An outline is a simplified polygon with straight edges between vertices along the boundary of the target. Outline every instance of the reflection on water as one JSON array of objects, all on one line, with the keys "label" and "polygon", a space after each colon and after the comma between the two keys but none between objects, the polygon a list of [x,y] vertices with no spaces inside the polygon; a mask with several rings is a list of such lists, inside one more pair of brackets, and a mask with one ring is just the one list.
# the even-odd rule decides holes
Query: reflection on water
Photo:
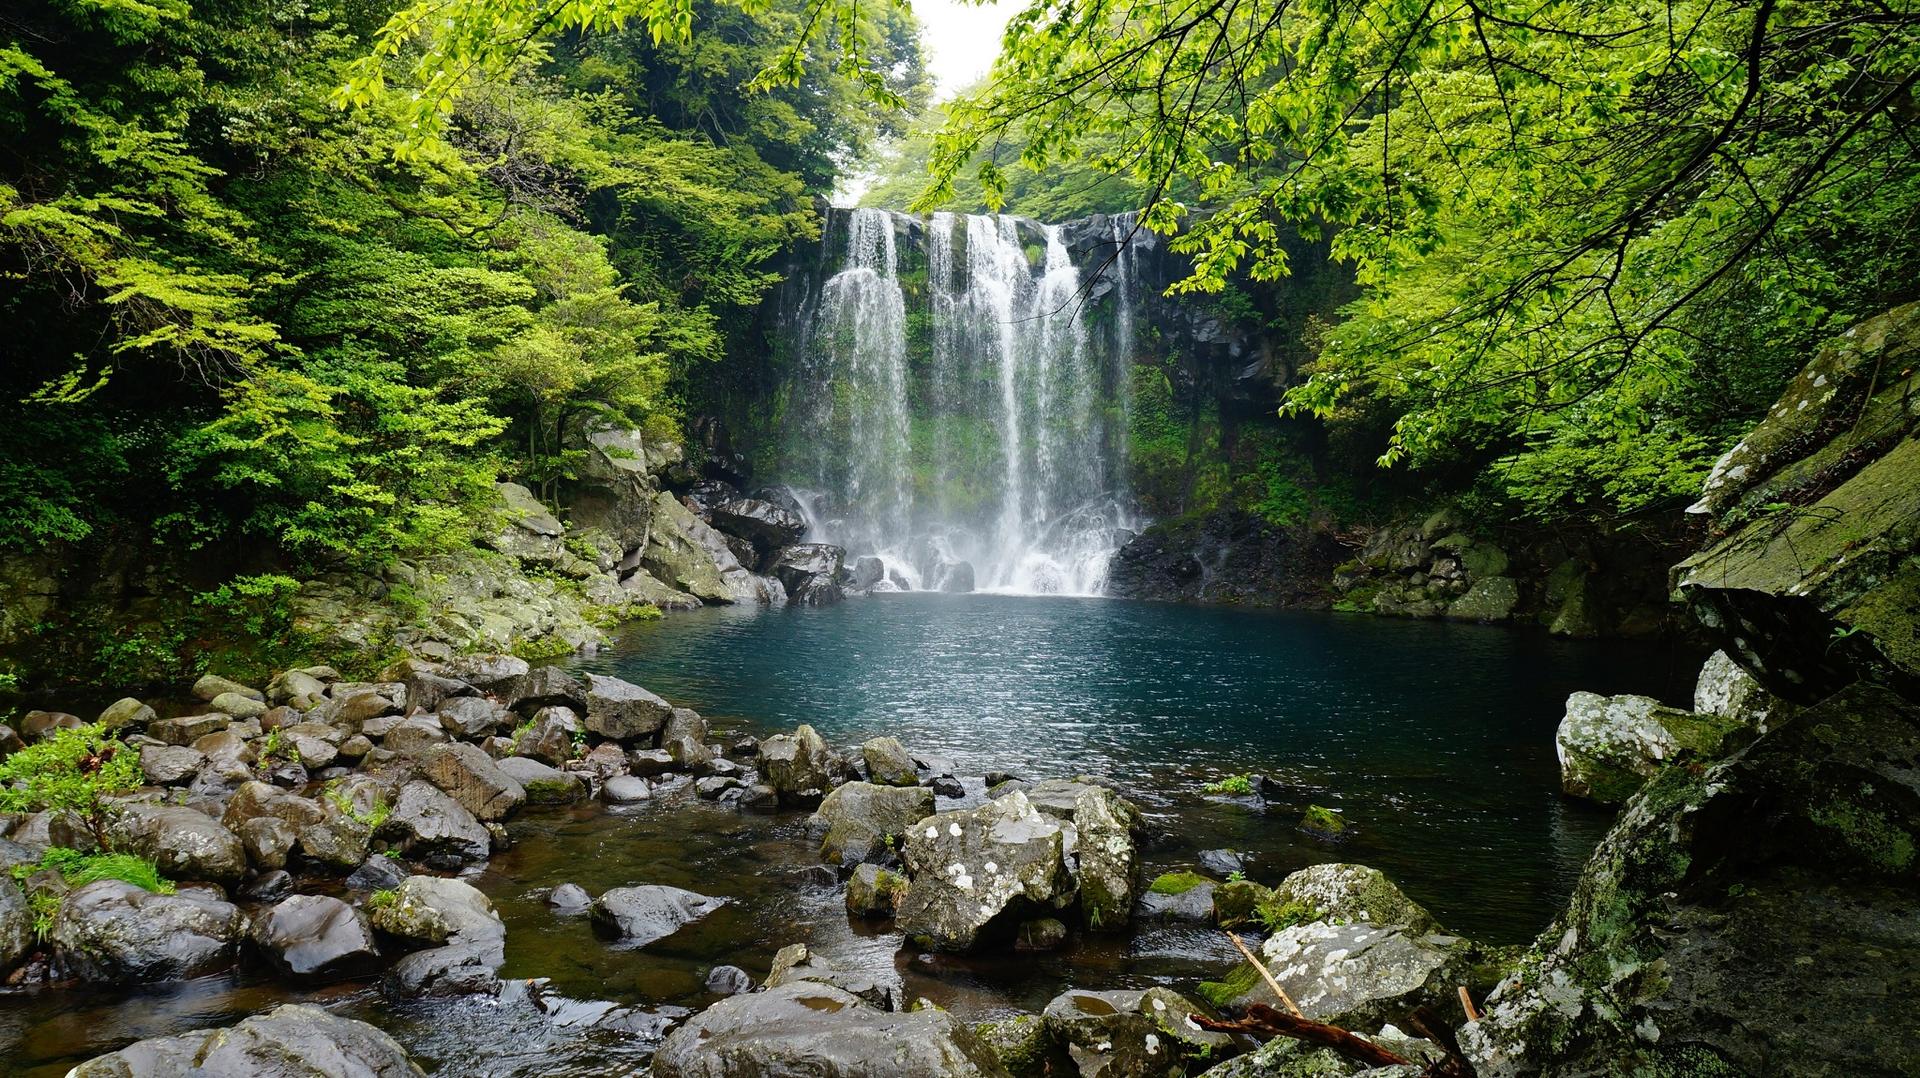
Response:
[{"label": "reflection on water", "polygon": [[[713,608],[634,627],[617,648],[582,665],[623,675],[708,715],[720,732],[762,734],[808,721],[840,745],[891,732],[917,753],[950,759],[976,802],[988,769],[1036,777],[1095,774],[1124,786],[1166,836],[1146,853],[1150,873],[1190,864],[1197,850],[1223,845],[1252,853],[1248,875],[1266,883],[1316,860],[1357,860],[1385,869],[1452,928],[1499,943],[1528,939],[1549,920],[1608,818],[1560,800],[1551,737],[1568,691],[1647,691],[1679,703],[1696,657],[1656,649],[1568,642],[1473,626],[1081,600],[898,595],[819,610],[766,611]],[[817,864],[804,813],[748,816],[692,799],[684,789],[647,805],[529,813],[511,825],[516,844],[471,879],[494,899],[509,927],[503,999],[391,1005],[363,982],[299,990],[249,970],[128,993],[0,993],[0,1073],[59,1075],[75,1062],[140,1038],[229,1023],[285,1001],[308,1000],[385,1027],[430,1070],[453,1075],[639,1075],[676,1008],[706,1005],[705,974],[723,963],[763,976],[776,949],[797,940],[972,1019],[1038,1008],[1066,986],[1098,990],[1166,983],[1182,989],[1219,974],[1236,956],[1220,933],[1196,926],[1147,926],[1131,935],[1080,937],[1064,952],[1013,958],[917,955],[884,926],[847,919],[837,878]],[[584,917],[558,917],[543,903],[546,890],[569,881],[596,893],[622,884],[665,883],[736,901],[644,950],[615,949],[596,939]],[[1350,839],[1336,848],[1301,835],[1290,816],[1200,794],[1204,781],[1251,770],[1275,776],[1346,815]]]}]

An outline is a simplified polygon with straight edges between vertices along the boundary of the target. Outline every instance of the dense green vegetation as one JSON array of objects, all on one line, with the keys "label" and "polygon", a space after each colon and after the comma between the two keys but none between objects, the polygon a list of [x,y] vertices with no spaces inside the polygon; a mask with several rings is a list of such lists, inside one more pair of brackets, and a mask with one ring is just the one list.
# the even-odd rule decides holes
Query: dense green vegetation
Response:
[{"label": "dense green vegetation", "polygon": [[1018,145],[1025,175],[1077,161],[1124,176],[1150,193],[1149,223],[1198,260],[1185,293],[1215,292],[1239,277],[1272,282],[1288,274],[1287,237],[1327,233],[1366,291],[1327,333],[1309,378],[1289,392],[1288,409],[1364,430],[1389,423],[1373,450],[1384,463],[1474,471],[1481,494],[1503,509],[1551,518],[1631,514],[1688,498],[1714,456],[1762,409],[1817,339],[1914,293],[1920,174],[1908,131],[1920,69],[1920,9],[1909,3],[1712,4],[1280,3],[1227,0],[1213,4],[1032,6],[1014,19],[1000,63],[982,89],[951,105],[931,157],[936,180],[923,205],[973,197],[966,176],[993,206],[1024,193],[996,151]]},{"label": "dense green vegetation", "polygon": [[[396,558],[464,546],[486,521],[496,478],[549,486],[575,466],[567,429],[595,414],[657,432],[678,425],[690,373],[724,354],[731,330],[773,279],[766,259],[817,229],[812,200],[884,124],[852,79],[825,68],[751,95],[741,85],[786,53],[802,7],[781,4],[757,14],[708,5],[686,15],[693,38],[659,43],[637,28],[525,48],[442,104],[430,139],[408,124],[410,54],[368,60],[390,8],[377,0],[325,7],[246,0],[53,0],[0,20],[0,273],[7,334],[0,400],[0,551],[152,550],[191,568],[187,590],[262,593],[324,570],[374,570]],[[904,101],[920,86],[917,44],[905,17],[872,45]],[[341,88],[370,72],[384,75],[388,95],[343,109]],[[172,651],[197,634],[184,627],[149,647]]]}]

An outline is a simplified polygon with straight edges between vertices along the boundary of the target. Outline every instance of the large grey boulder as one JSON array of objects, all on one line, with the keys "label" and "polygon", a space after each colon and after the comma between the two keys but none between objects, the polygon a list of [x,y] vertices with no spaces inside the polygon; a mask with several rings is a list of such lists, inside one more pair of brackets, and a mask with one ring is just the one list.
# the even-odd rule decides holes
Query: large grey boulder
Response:
[{"label": "large grey boulder", "polygon": [[708,517],[713,526],[722,531],[749,540],[758,550],[771,551],[797,542],[805,531],[805,521],[800,515],[784,507],[754,498],[736,498],[713,505],[708,511]]},{"label": "large grey boulder", "polygon": [[403,787],[386,818],[375,831],[376,836],[398,842],[406,853],[417,860],[438,857],[467,861],[484,861],[491,851],[491,838],[486,828],[466,808],[430,783],[416,779]]},{"label": "large grey boulder", "polygon": [[284,974],[301,978],[322,978],[355,974],[370,967],[381,955],[370,926],[358,910],[337,898],[318,895],[294,895],[257,914],[252,921],[251,937],[257,949]]},{"label": "large grey boulder", "polygon": [[845,597],[839,581],[845,553],[841,547],[826,544],[810,543],[791,546],[780,551],[771,566],[771,573],[784,585],[790,602],[810,606],[829,605],[840,601]]},{"label": "large grey boulder", "polygon": [[588,674],[586,678],[586,713],[585,728],[590,732],[614,740],[629,741],[657,734],[673,714],[672,706],[656,695],[641,687],[611,676]]},{"label": "large grey boulder", "polygon": [[1134,835],[1141,822],[1137,810],[1123,798],[1107,789],[1095,786],[1083,790],[1076,799],[1073,821],[1077,837],[1076,850],[1080,906],[1083,923],[1093,930],[1117,930],[1123,928],[1131,915],[1138,893],[1139,864]]},{"label": "large grey boulder", "polygon": [[197,750],[184,746],[148,744],[140,747],[140,759],[143,776],[151,784],[163,786],[183,785],[191,781],[206,761],[205,755]]},{"label": "large grey boulder", "polygon": [[872,738],[861,746],[861,754],[871,782],[892,786],[919,786],[920,780],[914,759],[897,739],[889,736]]},{"label": "large grey boulder", "polygon": [[721,1001],[670,1033],[653,1060],[654,1078],[772,1078],[789,1075],[811,1078],[1005,1078],[1006,1073],[991,1050],[947,1012],[929,1008],[907,1013],[879,1011],[849,992],[818,982],[799,981]]},{"label": "large grey boulder", "polygon": [[478,747],[466,742],[435,746],[426,755],[422,764],[422,774],[480,821],[500,821],[512,816],[527,799],[525,788]]},{"label": "large grey boulder", "polygon": [[724,577],[715,556],[715,547],[733,561],[731,554],[716,534],[703,544],[701,532],[711,533],[711,529],[669,493],[664,491],[654,496],[652,524],[639,566],[669,587],[707,602],[727,603],[736,601],[736,590]]},{"label": "large grey boulder", "polygon": [[1555,739],[1564,792],[1606,804],[1622,802],[1657,771],[1683,753],[1712,758],[1718,755],[1737,724],[1716,715],[1701,715],[1664,706],[1650,697],[1628,695],[1606,697],[1580,691],[1571,695]]},{"label": "large grey boulder", "polygon": [[423,1073],[392,1038],[367,1023],[330,1014],[310,1004],[288,1004],[249,1018],[230,1028],[139,1041],[118,1051],[85,1062],[70,1072],[71,1078],[169,1078],[189,1074],[206,1078],[412,1078]]},{"label": "large grey boulder", "polygon": [[630,946],[641,947],[671,935],[685,925],[701,919],[727,903],[728,899],[705,896],[684,889],[662,885],[642,885],[611,889],[594,900],[588,911],[592,925],[599,934]]},{"label": "large grey boulder", "polygon": [[808,825],[824,833],[820,849],[822,859],[846,867],[868,862],[889,863],[896,859],[898,849],[915,822],[932,815],[936,804],[933,790],[917,787],[884,786],[866,782],[850,782],[838,787],[823,800]]},{"label": "large grey boulder", "polygon": [[417,875],[408,877],[392,892],[391,898],[373,904],[370,918],[373,928],[416,945],[437,945],[455,942],[504,939],[505,928],[493,906],[483,893],[463,881],[447,878]]},{"label": "large grey boulder", "polygon": [[239,880],[247,871],[248,861],[243,842],[221,823],[195,809],[139,803],[120,804],[110,812],[105,834],[112,848],[134,853],[155,863],[163,876],[180,880],[207,880],[229,883]]},{"label": "large grey boulder", "polygon": [[782,803],[803,806],[817,805],[825,795],[844,780],[848,767],[828,746],[812,726],[803,724],[791,735],[775,735],[763,740],[759,747],[759,769],[766,782],[774,788]]},{"label": "large grey boulder", "polygon": [[909,833],[903,857],[910,884],[897,916],[898,927],[919,945],[942,951],[974,950],[1001,936],[1011,937],[1017,922],[1070,906],[1078,895],[1066,862],[1066,831],[1060,823],[1038,812],[1023,793],[1015,791],[975,809],[942,813],[918,822]]},{"label": "large grey boulder", "polygon": [[550,765],[557,766],[564,763],[574,755],[574,738],[585,731],[579,716],[573,709],[562,706],[545,706],[536,711],[529,723],[516,739],[514,750],[516,755],[535,759]]},{"label": "large grey boulder", "polygon": [[238,907],[196,889],[169,895],[157,894],[118,880],[100,880],[75,890],[64,897],[47,934],[57,968],[63,975],[90,981],[114,983],[150,981],[190,977],[231,963],[246,922]]},{"label": "large grey boulder", "polygon": [[1693,709],[1699,715],[1721,717],[1741,727],[1751,728],[1756,734],[1763,733],[1796,713],[1800,707],[1771,693],[1749,672],[1724,651],[1716,651],[1705,662],[1697,679],[1694,692]]}]

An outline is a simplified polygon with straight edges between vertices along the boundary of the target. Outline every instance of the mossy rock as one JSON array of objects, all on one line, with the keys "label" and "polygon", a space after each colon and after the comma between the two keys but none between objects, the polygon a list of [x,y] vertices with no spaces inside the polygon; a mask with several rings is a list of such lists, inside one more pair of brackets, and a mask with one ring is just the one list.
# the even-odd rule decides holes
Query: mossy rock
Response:
[{"label": "mossy rock", "polygon": [[1249,880],[1236,880],[1219,885],[1213,892],[1214,921],[1222,927],[1233,927],[1255,922],[1259,908],[1271,898],[1272,890]]},{"label": "mossy rock", "polygon": [[1339,811],[1316,805],[1309,805],[1303,813],[1299,825],[1303,831],[1324,838],[1336,840],[1343,838],[1347,829],[1347,824]]},{"label": "mossy rock", "polygon": [[1075,1068],[1064,1050],[1048,1033],[1040,1016],[1023,1014],[1004,1020],[979,1023],[972,1027],[975,1036],[993,1050],[1001,1065],[1012,1078],[1046,1078],[1050,1075],[1073,1073]]},{"label": "mossy rock", "polygon": [[1212,881],[1192,871],[1181,870],[1162,874],[1154,879],[1147,887],[1150,893],[1163,895],[1181,895]]}]

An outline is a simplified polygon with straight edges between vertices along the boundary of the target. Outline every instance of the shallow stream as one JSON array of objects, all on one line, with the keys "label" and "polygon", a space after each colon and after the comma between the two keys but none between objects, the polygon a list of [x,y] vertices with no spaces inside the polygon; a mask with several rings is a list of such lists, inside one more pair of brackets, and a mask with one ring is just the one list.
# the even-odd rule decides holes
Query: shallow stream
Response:
[{"label": "shallow stream", "polygon": [[[1354,860],[1383,869],[1452,930],[1493,942],[1522,943],[1548,923],[1610,817],[1559,797],[1552,736],[1569,691],[1644,692],[1683,704],[1699,656],[1660,646],[1552,640],[1534,632],[1359,616],[1270,612],[1097,600],[896,594],[820,609],[709,608],[631,627],[616,647],[579,665],[625,677],[705,714],[721,736],[762,735],[809,722],[840,747],[892,733],[917,754],[949,760],[975,802],[990,769],[1036,778],[1090,775],[1118,784],[1165,837],[1147,852],[1149,874],[1190,865],[1198,850],[1226,846],[1251,855],[1248,876],[1266,883],[1317,860]],[[527,812],[510,826],[516,843],[471,879],[495,901],[508,925],[508,994],[500,1000],[388,1005],[369,983],[290,989],[249,970],[131,992],[0,993],[0,1072],[49,1075],[134,1039],[228,1023],[284,1000],[313,999],[386,1028],[428,1068],[455,1075],[639,1074],[674,1008],[705,1006],[705,972],[726,962],[761,976],[778,946],[801,940],[838,959],[900,974],[907,997],[926,996],[970,1019],[1038,1008],[1065,986],[1099,989],[1165,983],[1184,990],[1227,969],[1234,953],[1217,931],[1185,926],[1148,926],[1130,935],[1082,938],[1055,955],[973,959],[921,956],[883,927],[848,922],[834,875],[818,865],[803,813],[751,815],[697,801],[685,790],[633,808]],[[566,881],[596,892],[631,883],[667,883],[734,900],[713,916],[643,950],[617,950],[595,939],[584,919],[559,919],[543,904],[545,890]],[[1349,828],[1337,846],[1301,832],[1294,812],[1262,811],[1254,799],[1205,795],[1205,782],[1249,771],[1268,775],[1341,814]],[[570,999],[641,1006],[608,1022],[604,1007]],[[542,1004],[517,981],[551,978]]]}]

